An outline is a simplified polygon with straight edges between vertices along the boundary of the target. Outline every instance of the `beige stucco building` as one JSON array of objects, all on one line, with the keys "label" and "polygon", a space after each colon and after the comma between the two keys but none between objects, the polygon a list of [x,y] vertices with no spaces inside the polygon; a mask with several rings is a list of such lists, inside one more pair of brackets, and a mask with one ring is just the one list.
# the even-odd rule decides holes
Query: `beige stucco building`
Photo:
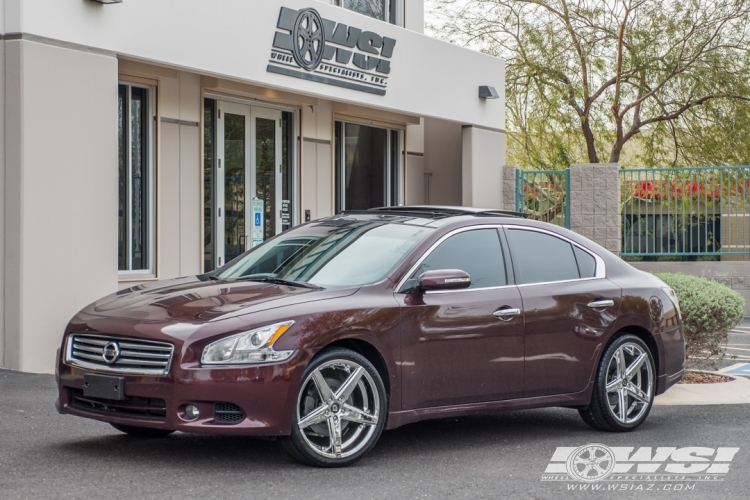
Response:
[{"label": "beige stucco building", "polygon": [[501,170],[505,155],[503,61],[424,36],[423,0],[125,0],[109,4],[91,0],[0,0],[0,208],[0,366],[27,371],[49,371],[65,324],[76,311],[101,296],[144,281],[208,272],[268,237],[291,226],[348,208],[421,203],[502,207]]}]

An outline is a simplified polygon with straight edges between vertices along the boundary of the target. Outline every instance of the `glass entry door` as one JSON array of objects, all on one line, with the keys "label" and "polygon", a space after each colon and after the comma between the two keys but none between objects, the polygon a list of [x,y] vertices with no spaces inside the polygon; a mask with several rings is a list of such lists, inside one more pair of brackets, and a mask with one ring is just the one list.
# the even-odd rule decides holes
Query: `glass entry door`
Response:
[{"label": "glass entry door", "polygon": [[281,230],[280,211],[276,201],[281,200],[281,111],[228,102],[218,101],[216,136],[217,156],[215,176],[216,226],[216,267],[223,265]]}]

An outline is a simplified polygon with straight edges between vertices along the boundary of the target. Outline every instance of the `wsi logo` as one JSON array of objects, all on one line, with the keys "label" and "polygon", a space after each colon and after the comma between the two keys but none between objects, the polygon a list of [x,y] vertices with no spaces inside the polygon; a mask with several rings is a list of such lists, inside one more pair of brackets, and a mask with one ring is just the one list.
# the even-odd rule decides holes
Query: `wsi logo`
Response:
[{"label": "wsi logo", "polygon": [[389,37],[324,18],[313,7],[297,10],[281,7],[267,71],[288,76],[383,96],[386,92],[396,40]]},{"label": "wsi logo", "polygon": [[557,447],[542,477],[542,481],[576,481],[585,482],[608,481],[647,481],[651,482],[672,481],[722,481],[729,471],[730,465],[740,448],[721,447],[716,449],[705,447],[639,447],[611,447],[601,444],[589,444],[579,447]]}]

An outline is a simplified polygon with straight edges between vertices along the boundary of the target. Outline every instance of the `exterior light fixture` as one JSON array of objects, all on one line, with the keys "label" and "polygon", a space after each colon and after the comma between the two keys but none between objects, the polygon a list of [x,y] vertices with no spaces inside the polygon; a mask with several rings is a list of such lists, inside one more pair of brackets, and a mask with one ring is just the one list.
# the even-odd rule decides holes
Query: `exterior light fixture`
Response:
[{"label": "exterior light fixture", "polygon": [[479,98],[486,99],[498,99],[499,95],[494,87],[490,86],[479,86]]},{"label": "exterior light fixture", "polygon": [[105,4],[122,3],[123,0],[92,0],[92,1],[100,3]]}]

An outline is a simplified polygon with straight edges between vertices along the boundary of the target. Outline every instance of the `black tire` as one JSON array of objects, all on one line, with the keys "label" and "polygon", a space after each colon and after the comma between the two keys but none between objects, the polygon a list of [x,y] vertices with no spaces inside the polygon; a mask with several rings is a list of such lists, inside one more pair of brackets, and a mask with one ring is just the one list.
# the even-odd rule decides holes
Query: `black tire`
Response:
[{"label": "black tire", "polygon": [[[281,439],[283,447],[292,458],[304,464],[327,468],[348,466],[362,458],[374,447],[382,432],[387,418],[388,402],[383,380],[374,365],[363,356],[349,349],[331,348],[316,356],[303,373],[293,409],[291,435]],[[354,391],[337,402],[335,396],[350,376],[359,374],[358,382],[352,385]],[[315,381],[317,370],[334,397],[328,404],[323,400],[321,391]],[[309,417],[314,412],[325,418],[309,425],[303,430],[300,426],[304,416]],[[332,425],[338,425],[340,438],[338,448],[334,444]],[[352,413],[349,409],[360,410],[359,414]],[[350,421],[353,415],[359,422]],[[319,443],[319,450],[313,447]],[[324,449],[328,442],[329,449]],[[347,443],[352,443],[347,450]]]},{"label": "black tire", "polygon": [[119,431],[134,437],[144,439],[153,439],[166,437],[176,431],[173,430],[159,429],[131,426],[111,423],[110,425]]},{"label": "black tire", "polygon": [[[652,407],[656,389],[657,376],[652,352],[640,338],[631,334],[625,334],[616,338],[609,344],[601,358],[598,368],[591,403],[586,407],[579,409],[579,413],[585,422],[596,430],[612,432],[626,432],[634,430],[644,422]],[[644,356],[639,368],[632,373],[631,377],[621,377],[618,366],[622,364],[612,357],[622,355],[625,362],[625,368],[632,368],[637,360]],[[616,391],[607,392],[608,383],[621,384]],[[620,400],[620,391],[625,395]],[[634,394],[631,390],[638,393],[638,397]],[[628,367],[628,357],[631,363]],[[620,412],[620,405],[624,410]]]}]

